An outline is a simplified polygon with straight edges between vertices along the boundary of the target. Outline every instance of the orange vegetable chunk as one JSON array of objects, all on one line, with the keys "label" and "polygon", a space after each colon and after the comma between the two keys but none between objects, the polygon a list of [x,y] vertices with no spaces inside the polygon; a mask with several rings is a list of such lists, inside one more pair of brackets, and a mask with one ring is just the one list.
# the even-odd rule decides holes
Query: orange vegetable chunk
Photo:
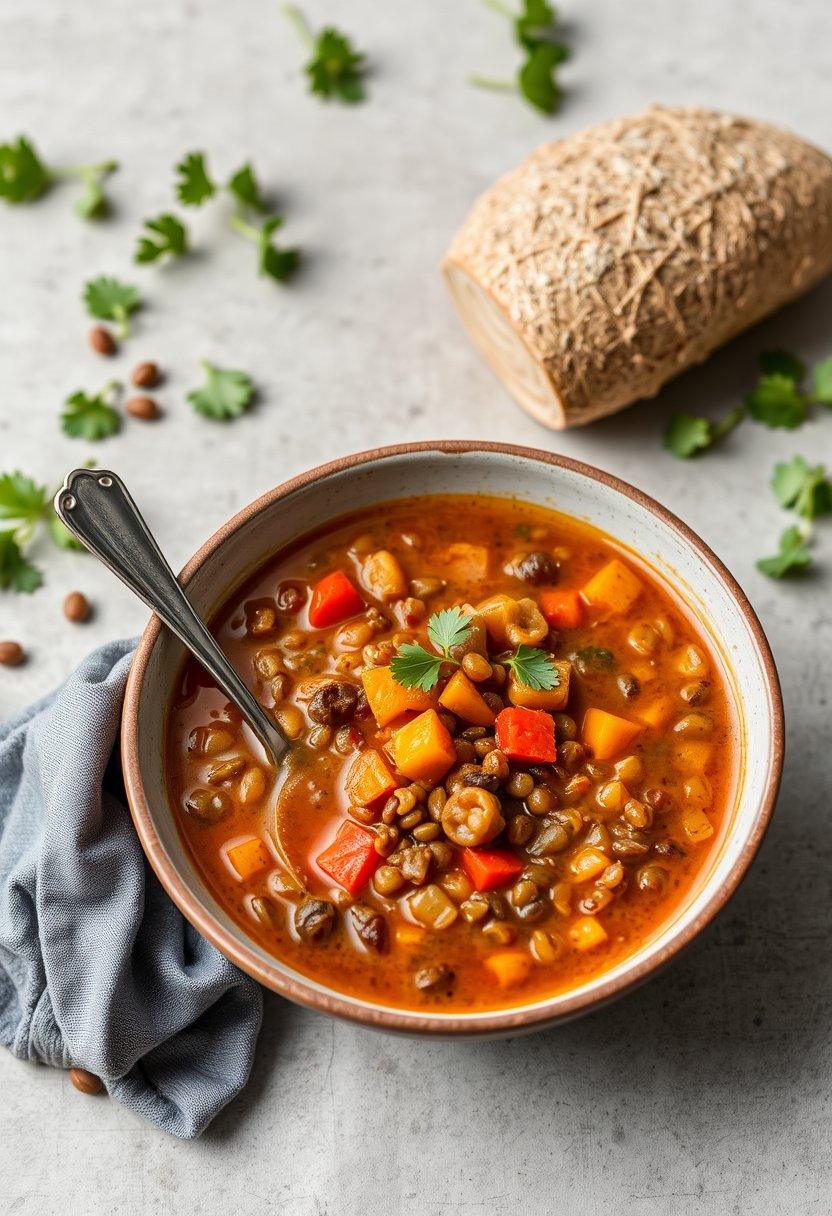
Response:
[{"label": "orange vegetable chunk", "polygon": [[496,739],[498,747],[509,759],[529,763],[554,763],[556,759],[554,721],[550,715],[542,711],[516,707],[503,709],[496,719]]},{"label": "orange vegetable chunk", "polygon": [[258,837],[254,837],[228,849],[227,854],[228,859],[240,878],[244,880],[249,879],[273,866],[273,860],[265,843]]},{"label": "orange vegetable chunk", "polygon": [[625,614],[639,597],[643,588],[641,580],[619,559],[615,558],[603,566],[583,588],[583,596],[593,607],[611,615]]},{"label": "orange vegetable chunk", "polygon": [[357,755],[347,775],[345,786],[348,797],[354,805],[372,808],[383,802],[399,784],[380,752],[373,748],[368,748]]},{"label": "orange vegetable chunk", "polygon": [[579,591],[572,589],[551,589],[542,591],[539,596],[539,603],[541,611],[549,624],[553,627],[559,629],[578,629],[583,622],[585,609]]},{"label": "orange vegetable chunk", "polygon": [[400,773],[414,781],[422,779],[438,781],[457,760],[457,753],[451,736],[435,711],[429,709],[396,731],[393,742],[393,752],[396,766]]},{"label": "orange vegetable chunk", "polygon": [[643,727],[641,723],[635,723],[595,707],[588,709],[584,717],[582,729],[582,740],[592,751],[596,759],[602,760],[610,759],[624,751],[642,731]]},{"label": "orange vegetable chunk", "polygon": [[605,943],[608,939],[608,935],[602,925],[593,916],[584,916],[577,919],[569,928],[569,937],[574,947],[580,951],[588,951]]},{"label": "orange vegetable chunk", "polygon": [[313,590],[309,610],[309,624],[314,628],[323,628],[340,622],[362,611],[364,607],[364,602],[347,576],[339,569],[322,578]]},{"label": "orange vegetable chunk", "polygon": [[528,976],[532,965],[530,956],[524,951],[515,949],[495,952],[484,960],[484,965],[492,974],[501,988],[510,988],[521,984]]},{"label": "orange vegetable chunk", "polygon": [[418,689],[408,689],[397,683],[389,667],[382,666],[373,668],[365,668],[362,674],[362,681],[369,705],[380,728],[410,711],[420,712],[430,707],[433,701],[430,695]]},{"label": "orange vegetable chunk", "polygon": [[474,848],[469,847],[462,850],[461,861],[463,870],[477,891],[484,892],[506,884],[518,876],[524,867],[518,856],[509,850]]},{"label": "orange vegetable chunk", "polygon": [[372,876],[381,859],[374,846],[375,836],[371,831],[347,819],[341,826],[332,844],[317,857],[317,865],[339,885],[353,895],[363,888]]},{"label": "orange vegetable chunk", "polygon": [[452,676],[439,698],[439,704],[472,725],[489,726],[494,722],[495,715],[475,686],[462,670],[458,670]]}]

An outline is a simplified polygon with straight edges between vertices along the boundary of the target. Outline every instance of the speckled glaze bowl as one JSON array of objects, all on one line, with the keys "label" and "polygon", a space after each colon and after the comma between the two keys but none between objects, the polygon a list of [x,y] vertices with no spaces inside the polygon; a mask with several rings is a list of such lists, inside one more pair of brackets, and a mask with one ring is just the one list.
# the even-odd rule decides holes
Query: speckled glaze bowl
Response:
[{"label": "speckled glaze bowl", "polygon": [[268,557],[309,529],[358,508],[418,493],[487,493],[534,502],[588,521],[642,556],[685,600],[721,657],[736,706],[736,795],[717,849],[681,907],[641,948],[610,970],[570,991],[507,1009],[466,1014],[402,1010],[343,995],[301,975],[266,952],[229,917],[204,884],[178,834],[168,803],[164,766],[165,713],[183,660],[183,646],[153,617],[143,633],[131,670],[123,713],[122,754],[128,796],[135,826],[151,864],[174,902],[197,929],[235,963],[266,986],[302,1004],[373,1027],[412,1034],[479,1036],[516,1033],[545,1027],[591,1010],[630,990],[668,962],[704,929],[735,891],[758,850],[775,804],[783,760],[782,702],[775,665],[759,621],[736,582],[707,546],[670,512],[628,484],[590,466],[541,451],[497,444],[437,442],[377,449],[338,460],[291,479],[248,506],[215,533],[186,565],[181,576],[198,611],[209,617]]}]

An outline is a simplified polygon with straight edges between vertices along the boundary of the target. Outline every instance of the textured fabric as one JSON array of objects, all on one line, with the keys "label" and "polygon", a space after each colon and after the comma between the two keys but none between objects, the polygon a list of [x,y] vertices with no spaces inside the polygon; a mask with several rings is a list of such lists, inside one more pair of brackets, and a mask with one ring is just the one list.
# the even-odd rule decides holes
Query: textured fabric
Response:
[{"label": "textured fabric", "polygon": [[170,901],[146,863],[127,810],[115,743],[133,642],[111,643],[88,656],[63,687],[0,729],[0,1039],[16,1056],[63,1068],[77,1065],[100,1075],[113,1098],[176,1136],[195,1138],[247,1081],[262,1014],[262,991],[198,934]]}]

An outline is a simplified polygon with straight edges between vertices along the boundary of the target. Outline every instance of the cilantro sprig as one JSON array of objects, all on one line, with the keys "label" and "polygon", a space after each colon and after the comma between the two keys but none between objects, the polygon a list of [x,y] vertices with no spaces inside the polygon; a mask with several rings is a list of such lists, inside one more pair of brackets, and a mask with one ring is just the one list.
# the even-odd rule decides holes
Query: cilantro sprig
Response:
[{"label": "cilantro sprig", "polygon": [[143,222],[145,231],[139,235],[133,261],[139,264],[149,264],[166,257],[177,258],[184,255],[188,250],[188,234],[185,225],[171,212],[164,212],[154,217],[146,218]]},{"label": "cilantro sprig", "polygon": [[745,415],[744,407],[738,406],[719,422],[680,411],[674,413],[664,433],[663,442],[664,448],[680,459],[688,459],[712,447],[732,432],[739,424]]},{"label": "cilantro sprig", "polygon": [[808,549],[811,534],[806,527],[792,526],[783,532],[779,540],[778,553],[773,556],[759,559],[756,564],[760,571],[770,577],[779,579],[805,570],[811,563],[811,556]]},{"label": "cilantro sprig", "polygon": [[514,82],[473,74],[469,78],[470,82],[480,87],[505,90],[515,90],[536,109],[548,115],[555,113],[560,105],[562,94],[556,75],[557,70],[569,57],[569,49],[560,39],[555,11],[546,0],[523,0],[520,12],[515,12],[498,0],[482,0],[487,6],[511,22],[516,41],[525,54]]},{"label": "cilantro sprig", "polygon": [[197,413],[215,421],[228,421],[242,414],[249,407],[254,395],[254,386],[249,376],[243,371],[220,368],[203,359],[202,366],[205,373],[205,384],[187,393],[187,399]]},{"label": "cilantro sprig", "polygon": [[107,213],[109,203],[102,184],[119,167],[116,161],[108,160],[92,164],[67,167],[48,166],[38,153],[30,140],[21,135],[16,140],[0,144],[0,198],[11,204],[24,204],[33,202],[48,190],[55,181],[64,178],[78,178],[84,190],[76,201],[74,210],[79,217],[87,220],[100,218]]},{"label": "cilantro sprig", "polygon": [[809,466],[802,456],[797,455],[789,462],[779,462],[775,467],[771,485],[775,496],[783,507],[794,509],[797,514],[809,520],[832,512],[832,484],[823,465]]},{"label": "cilantro sprig", "polygon": [[141,304],[138,288],[110,276],[99,276],[85,283],[83,300],[90,315],[99,319],[115,321],[117,325],[119,337],[124,340],[128,335],[130,326],[129,319],[131,315]]},{"label": "cilantro sprig", "polygon": [[[434,613],[428,621],[427,632],[435,651],[429,650],[419,643],[406,643],[400,646],[390,665],[393,677],[402,687],[429,692],[439,680],[443,664],[459,667],[461,662],[450,651],[468,640],[473,628],[473,620],[457,606]],[[536,690],[556,688],[559,684],[559,674],[550,656],[540,649],[521,645],[514,654],[502,660],[519,681]]]},{"label": "cilantro sprig", "polygon": [[309,80],[309,91],[327,100],[334,98],[348,104],[354,104],[366,99],[363,78],[367,71],[366,58],[363,53],[356,51],[348,37],[332,26],[327,26],[314,35],[298,8],[291,4],[282,4],[282,10],[311,56],[304,66],[304,71]]},{"label": "cilantro sprig", "polygon": [[122,387],[118,381],[110,380],[99,393],[92,394],[79,390],[69,395],[60,418],[62,428],[67,435],[73,438],[82,438],[92,441],[103,439],[115,434],[120,428],[121,418],[118,412],[112,405],[112,396]]},{"label": "cilantro sprig", "polygon": [[19,471],[0,474],[0,589],[29,594],[37,589],[43,582],[41,571],[25,557],[24,549],[34,538],[41,527],[45,526],[54,544],[59,548],[81,550],[82,546],[72,536],[54,513],[52,496],[47,489]]}]

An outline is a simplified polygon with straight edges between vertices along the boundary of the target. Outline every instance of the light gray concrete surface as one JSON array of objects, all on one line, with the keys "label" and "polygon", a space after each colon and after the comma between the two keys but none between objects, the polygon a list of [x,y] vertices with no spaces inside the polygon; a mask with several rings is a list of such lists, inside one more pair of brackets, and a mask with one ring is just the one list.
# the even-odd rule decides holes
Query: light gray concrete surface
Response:
[{"label": "light gray concrete surface", "polygon": [[[548,434],[519,412],[466,344],[436,274],[442,249],[476,193],[540,141],[654,101],[718,105],[788,124],[821,144],[832,145],[829,5],[823,0],[699,0],[698,4],[562,0],[575,60],[562,74],[569,93],[561,116],[545,121],[512,97],[469,88],[467,71],[508,72],[517,59],[501,19],[470,0],[385,5],[369,0],[306,0],[312,21],[337,20],[369,54],[375,67],[367,105],[329,108],[308,95],[298,74],[300,50],[271,0],[78,3],[74,0],[4,0],[0,8],[0,112],[3,137],[25,130],[59,164],[118,155],[114,219],[93,227],[73,217],[71,187],[58,188],[34,207],[0,212],[0,469],[17,466],[50,484],[91,454],[123,472],[176,565],[235,509],[286,476],[329,457],[379,443],[447,436],[510,439],[577,456],[630,479],[677,511],[717,550],[746,588],[770,636],[783,678],[788,718],[788,762],[777,817],[750,878],[715,926],[668,972],[620,1004],[553,1033],[482,1045],[424,1043],[374,1036],[270,998],[252,1083],[198,1144],[174,1143],[107,1102],[80,1097],[63,1076],[0,1056],[0,1211],[23,1214],[268,1213],[302,1216],[493,1214],[828,1214],[832,1209],[832,934],[829,755],[832,528],[819,528],[816,577],[781,587],[753,569],[786,524],[766,486],[774,460],[799,452],[832,460],[832,416],[820,417],[794,435],[746,424],[722,450],[684,466],[661,452],[661,430],[672,407],[717,413],[735,403],[754,374],[756,352],[772,344],[796,347],[808,360],[832,352],[829,283],[668,388],[659,399],[578,434]],[[170,205],[171,163],[190,147],[205,147],[222,175],[250,155],[287,214],[286,238],[304,247],[305,271],[286,292],[254,276],[251,251],[223,229],[222,205],[191,219],[196,256],[168,269],[133,269],[129,258],[140,217]],[[0,637],[18,637],[32,654],[27,667],[0,674],[0,713],[9,713],[54,684],[94,643],[139,629],[146,614],[90,560],[38,546],[46,583],[32,598],[0,598]],[[61,435],[56,413],[69,390],[99,385],[112,370],[85,349],[81,283],[99,271],[139,280],[148,302],[115,373],[146,357],[165,366],[164,421],[153,427],[129,421],[120,436],[92,447]],[[262,392],[256,410],[224,430],[193,416],[183,400],[203,356],[250,371]],[[96,602],[96,620],[81,629],[61,618],[62,595],[78,586]]]}]

